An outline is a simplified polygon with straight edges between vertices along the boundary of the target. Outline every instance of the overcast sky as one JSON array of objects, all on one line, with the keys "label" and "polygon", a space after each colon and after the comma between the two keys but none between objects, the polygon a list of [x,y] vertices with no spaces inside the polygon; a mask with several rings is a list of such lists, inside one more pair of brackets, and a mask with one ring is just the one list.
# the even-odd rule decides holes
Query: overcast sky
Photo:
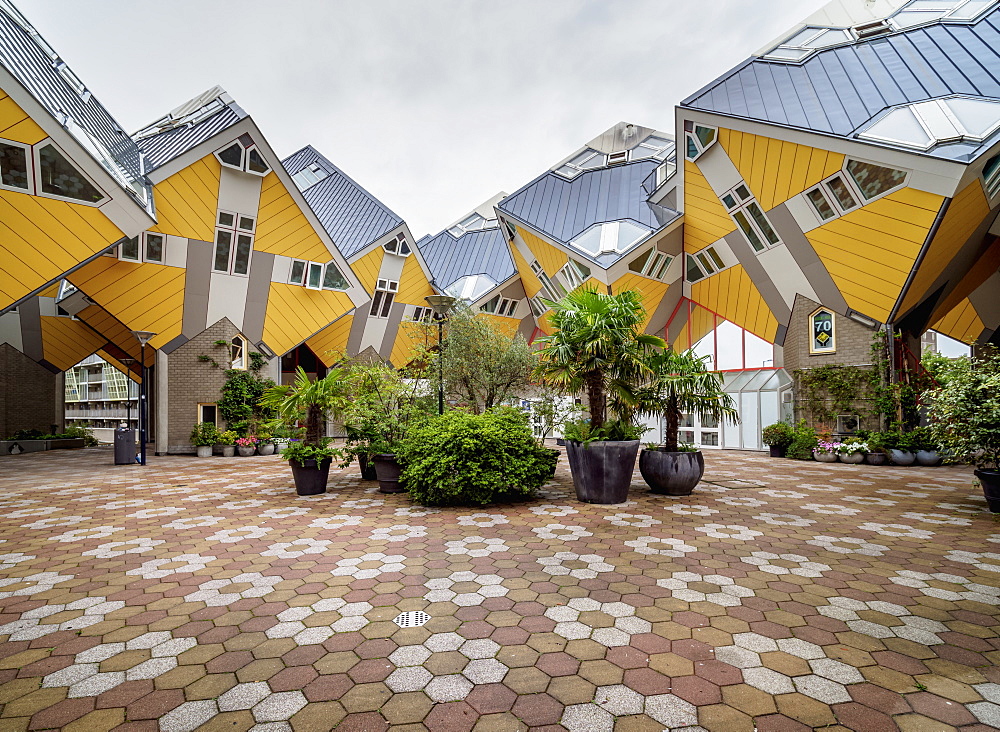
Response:
[{"label": "overcast sky", "polygon": [[500,190],[511,193],[609,127],[623,120],[672,132],[674,105],[824,5],[823,0],[703,0],[687,2],[660,0],[372,0],[172,0],[163,3],[144,0],[14,0],[28,18],[126,129],[133,131],[215,84],[222,85],[255,120],[277,153],[283,157],[310,143],[407,221],[415,236],[437,232]]}]

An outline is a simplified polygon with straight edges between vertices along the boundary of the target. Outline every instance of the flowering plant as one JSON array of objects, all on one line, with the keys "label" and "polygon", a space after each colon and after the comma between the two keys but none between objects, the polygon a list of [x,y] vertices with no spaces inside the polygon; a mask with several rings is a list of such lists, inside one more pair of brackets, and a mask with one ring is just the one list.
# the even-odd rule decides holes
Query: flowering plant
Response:
[{"label": "flowering plant", "polygon": [[217,444],[229,446],[230,445],[234,445],[238,436],[236,432],[231,430],[228,430],[223,432],[218,433]]},{"label": "flowering plant", "polygon": [[235,444],[240,447],[254,447],[258,441],[256,437],[250,436],[246,437],[243,437],[236,439]]},{"label": "flowering plant", "polygon": [[840,445],[839,452],[842,454],[864,453],[866,454],[870,452],[869,446],[866,442],[862,442],[855,440],[843,443]]},{"label": "flowering plant", "polygon": [[835,454],[839,452],[841,447],[841,443],[835,442],[819,441],[813,452],[819,454]]}]

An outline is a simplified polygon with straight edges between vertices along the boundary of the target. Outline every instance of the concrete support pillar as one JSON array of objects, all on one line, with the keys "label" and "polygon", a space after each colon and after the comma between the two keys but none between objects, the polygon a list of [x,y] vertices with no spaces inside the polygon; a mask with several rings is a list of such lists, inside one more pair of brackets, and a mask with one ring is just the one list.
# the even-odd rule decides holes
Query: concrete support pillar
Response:
[{"label": "concrete support pillar", "polygon": [[153,372],[155,381],[151,390],[156,407],[154,411],[155,421],[153,431],[155,435],[154,451],[156,455],[165,455],[168,451],[169,404],[168,381],[169,370],[168,366],[169,356],[161,350],[157,350]]}]

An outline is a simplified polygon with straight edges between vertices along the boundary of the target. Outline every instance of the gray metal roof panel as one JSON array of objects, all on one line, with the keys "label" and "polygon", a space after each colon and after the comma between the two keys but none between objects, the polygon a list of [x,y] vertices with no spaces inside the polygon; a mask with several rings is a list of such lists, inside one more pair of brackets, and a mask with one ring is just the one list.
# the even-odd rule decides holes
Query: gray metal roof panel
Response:
[{"label": "gray metal roof panel", "polygon": [[[142,173],[139,147],[88,89],[85,96],[80,94],[62,75],[58,67],[62,59],[53,60],[35,41],[25,26],[31,27],[15,8],[8,9],[5,4],[0,4],[0,64],[61,124],[65,126],[67,117],[101,143],[114,157],[124,171],[135,180],[142,180]],[[136,197],[135,201],[151,212],[151,204],[143,204]],[[134,198],[135,193],[125,188]]]},{"label": "gray metal roof panel", "polygon": [[498,205],[501,210],[561,243],[567,244],[595,223],[625,219],[630,219],[653,230],[659,228],[655,215],[646,200],[647,196],[642,186],[643,181],[660,163],[656,160],[643,160],[630,163],[587,171],[569,180],[553,172],[547,172],[508,197]]},{"label": "gray metal roof panel", "polygon": [[228,104],[217,113],[193,125],[186,125],[168,130],[152,137],[140,139],[137,144],[146,156],[147,170],[154,170],[232,126],[247,116],[241,108],[234,104]]},{"label": "gray metal roof panel", "polygon": [[[798,65],[757,58],[750,59],[681,102],[681,106],[845,137],[849,137],[888,107],[958,94],[1000,99],[1000,6],[971,24],[941,22],[909,29],[865,41],[818,51]],[[928,154],[951,159],[966,159],[982,146],[970,143],[937,146]]]},{"label": "gray metal roof panel", "polygon": [[402,219],[310,145],[285,158],[282,163],[291,176],[313,163],[317,163],[325,169],[329,176],[303,191],[303,195],[338,248],[345,257],[351,257],[402,224]]},{"label": "gray metal roof panel", "polygon": [[434,236],[424,236],[417,244],[438,287],[444,290],[466,275],[486,274],[498,283],[504,282],[517,272],[506,237],[500,228],[494,228],[468,232],[457,239],[446,230]]}]

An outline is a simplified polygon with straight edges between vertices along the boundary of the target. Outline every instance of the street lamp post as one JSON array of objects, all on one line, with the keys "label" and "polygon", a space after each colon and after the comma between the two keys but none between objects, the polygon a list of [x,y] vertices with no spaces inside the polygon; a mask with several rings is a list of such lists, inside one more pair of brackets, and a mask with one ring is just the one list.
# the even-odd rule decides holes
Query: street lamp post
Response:
[{"label": "street lamp post", "polygon": [[443,359],[443,326],[448,314],[457,302],[457,298],[446,295],[431,295],[424,298],[434,310],[438,326],[438,349],[439,371],[438,403],[439,415],[443,415],[444,409]]},{"label": "street lamp post", "polygon": [[[127,390],[126,395],[126,408],[127,412],[126,419],[126,428],[131,429],[131,420],[130,411],[131,407],[130,390],[128,386],[130,382],[126,380],[126,386]],[[126,368],[127,371],[131,371],[131,367],[136,359],[129,357],[124,357],[119,360]]]},{"label": "street lamp post", "polygon": [[147,384],[148,378],[148,369],[146,365],[145,349],[147,344],[157,334],[149,331],[132,331],[134,335],[140,343],[141,349],[141,372],[139,418],[140,447],[139,464],[145,466],[146,460],[148,414]]}]

